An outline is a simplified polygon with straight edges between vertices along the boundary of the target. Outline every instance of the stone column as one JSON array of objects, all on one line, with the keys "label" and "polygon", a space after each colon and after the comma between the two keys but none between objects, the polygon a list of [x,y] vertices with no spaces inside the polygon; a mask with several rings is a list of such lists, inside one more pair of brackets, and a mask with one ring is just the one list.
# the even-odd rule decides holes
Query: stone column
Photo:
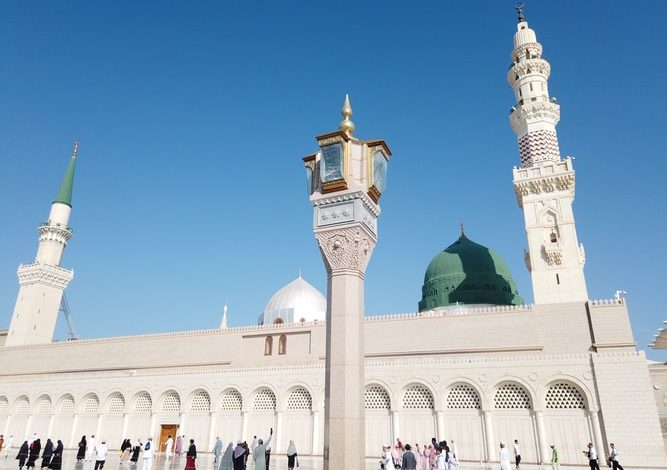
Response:
[{"label": "stone column", "polygon": [[127,430],[129,417],[128,413],[124,413],[123,416],[123,421],[121,435],[123,439],[125,439],[127,434]]},{"label": "stone column", "polygon": [[313,411],[312,418],[313,427],[312,444],[312,449],[311,453],[314,455],[320,455],[321,451],[322,451],[321,447],[320,438],[320,427],[321,411]]},{"label": "stone column", "polygon": [[76,412],[73,416],[71,437],[68,448],[72,448],[79,442],[77,441],[76,440],[76,434],[78,422],[78,417],[80,416]]},{"label": "stone column", "polygon": [[12,418],[12,416],[10,413],[7,417],[7,418],[4,430],[3,436],[7,436],[9,435],[9,431]]},{"label": "stone column", "polygon": [[216,431],[216,414],[210,411],[209,416],[209,449],[213,450],[216,436],[217,438]]},{"label": "stone column", "polygon": [[601,430],[600,428],[599,411],[595,410],[588,411],[588,417],[591,427],[593,434],[593,442],[596,448],[598,454],[602,461],[607,454],[606,447],[603,442]]},{"label": "stone column", "polygon": [[328,289],[326,331],[325,396],[324,470],[343,469],[361,469],[365,467],[365,426],[364,395],[365,380],[364,343],[364,273],[376,242],[375,236],[364,224],[355,223],[343,227],[325,230],[316,230],[315,234],[328,272]]},{"label": "stone column", "polygon": [[54,414],[51,414],[49,417],[49,421],[47,429],[47,437],[50,437],[52,434],[52,430],[54,422],[54,418],[55,418]]},{"label": "stone column", "polygon": [[543,464],[550,461],[549,452],[547,448],[547,444],[545,441],[546,437],[544,419],[544,412],[540,410],[536,410],[534,413],[534,417],[537,434],[538,454],[537,458],[538,460],[538,464]]},{"label": "stone column", "polygon": [[391,409],[392,434],[391,432],[392,438],[390,444],[394,445],[396,439],[400,437],[400,428],[399,415],[399,411],[395,409]]},{"label": "stone column", "polygon": [[445,419],[444,412],[442,411],[437,411],[436,414],[437,437],[438,440],[443,440],[445,435],[446,435],[445,430]]},{"label": "stone column", "polygon": [[241,412],[242,416],[242,423],[241,428],[242,426],[242,432],[241,434],[243,439],[248,441],[249,443],[250,441],[251,440],[247,438],[248,426],[248,411],[244,410]]},{"label": "stone column", "polygon": [[98,414],[97,418],[97,422],[95,434],[96,438],[96,442],[101,442],[101,438],[100,434],[102,427],[103,418],[103,414]]},{"label": "stone column", "polygon": [[486,462],[496,461],[495,452],[495,441],[493,431],[492,416],[492,412],[489,410],[483,410],[484,424],[484,433],[486,448]]},{"label": "stone column", "polygon": [[276,449],[275,452],[284,452],[283,447],[283,433],[284,413],[281,411],[277,411],[276,416],[275,445],[271,446],[274,449]]},{"label": "stone column", "polygon": [[[146,437],[152,437],[154,438],[156,430],[157,418],[157,414],[155,413],[151,413],[151,417],[150,422],[148,436]],[[159,440],[159,436],[157,440],[156,438],[155,441]],[[154,441],[154,446],[156,445]],[[159,445],[158,448],[159,450]]]}]

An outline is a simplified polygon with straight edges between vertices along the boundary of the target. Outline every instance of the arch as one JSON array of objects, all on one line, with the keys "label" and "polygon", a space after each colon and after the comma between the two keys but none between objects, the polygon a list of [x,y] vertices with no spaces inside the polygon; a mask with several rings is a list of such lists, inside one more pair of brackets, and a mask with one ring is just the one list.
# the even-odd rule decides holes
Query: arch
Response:
[{"label": "arch", "polygon": [[281,317],[277,317],[273,322],[274,325],[280,325],[285,323],[284,319]]},{"label": "arch", "polygon": [[242,411],[243,407],[243,399],[242,395],[238,389],[234,388],[227,388],[222,394],[220,404],[220,411],[227,412],[238,412]]},{"label": "arch", "polygon": [[300,410],[306,410],[311,411],[313,407],[313,402],[311,393],[303,386],[298,386],[291,389],[287,397],[286,409],[291,411]]},{"label": "arch", "polygon": [[458,382],[449,386],[445,402],[445,408],[449,409],[464,410],[477,410],[481,409],[481,397],[479,392],[476,387],[466,382]]},{"label": "arch", "polygon": [[52,409],[52,401],[49,395],[44,394],[40,396],[37,400],[36,405],[35,414],[45,415],[51,413]]},{"label": "arch", "polygon": [[547,388],[544,399],[546,409],[579,409],[584,410],[588,409],[587,402],[585,395],[578,386],[571,382],[566,380],[558,380],[552,382]]},{"label": "arch", "polygon": [[30,403],[28,397],[25,395],[21,395],[15,399],[13,409],[14,414],[29,414],[29,409]]},{"label": "arch", "polygon": [[391,399],[388,390],[382,385],[376,383],[372,383],[365,386],[364,399],[364,406],[366,410],[387,410],[391,409]]},{"label": "arch", "polygon": [[88,414],[93,414],[99,412],[100,402],[98,395],[94,393],[89,393],[82,398],[81,405],[81,413]]},{"label": "arch", "polygon": [[66,393],[59,398],[58,403],[57,410],[59,414],[66,415],[73,415],[75,410],[75,401],[73,395],[69,393]]},{"label": "arch", "polygon": [[125,398],[123,394],[119,392],[115,392],[107,397],[106,404],[106,410],[108,413],[112,413],[116,414],[125,412],[125,404],[126,406]]},{"label": "arch", "polygon": [[278,354],[280,355],[284,355],[286,354],[287,346],[287,336],[282,334],[279,338],[278,345]]},{"label": "arch", "polygon": [[180,396],[178,392],[174,390],[170,390],[163,393],[161,399],[160,408],[160,412],[165,413],[179,413],[181,409],[181,401]]},{"label": "arch", "polygon": [[426,385],[419,383],[413,383],[405,387],[402,396],[402,405],[403,409],[434,409],[434,394]]},{"label": "arch", "polygon": [[0,396],[0,415],[5,414],[9,414],[9,401],[7,397],[5,396]]},{"label": "arch", "polygon": [[132,400],[133,402],[132,411],[135,413],[151,413],[153,406],[153,402],[152,397],[149,392],[145,391],[141,391],[136,393]]},{"label": "arch", "polygon": [[264,355],[268,356],[272,355],[273,341],[273,337],[271,336],[267,336],[265,340]]},{"label": "arch", "polygon": [[269,410],[276,410],[276,396],[274,392],[270,388],[266,387],[262,387],[253,392],[252,405],[252,410],[264,411]]},{"label": "arch", "polygon": [[211,401],[209,393],[206,390],[200,389],[191,395],[190,401],[189,412],[210,412],[211,408]]},{"label": "arch", "polygon": [[498,384],[495,389],[493,405],[495,409],[533,409],[533,401],[527,389],[520,383],[512,381],[509,381]]}]

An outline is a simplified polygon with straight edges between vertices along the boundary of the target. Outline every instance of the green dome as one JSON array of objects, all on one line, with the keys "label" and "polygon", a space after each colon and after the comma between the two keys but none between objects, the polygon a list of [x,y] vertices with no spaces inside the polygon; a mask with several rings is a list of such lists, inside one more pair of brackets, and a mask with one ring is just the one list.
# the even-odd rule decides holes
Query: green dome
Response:
[{"label": "green dome", "polygon": [[427,269],[422,290],[422,300],[418,303],[419,312],[439,307],[460,304],[475,304],[514,305],[523,304],[523,300],[519,295],[510,271],[504,260],[495,252],[470,240],[463,233],[458,240],[434,257]]}]

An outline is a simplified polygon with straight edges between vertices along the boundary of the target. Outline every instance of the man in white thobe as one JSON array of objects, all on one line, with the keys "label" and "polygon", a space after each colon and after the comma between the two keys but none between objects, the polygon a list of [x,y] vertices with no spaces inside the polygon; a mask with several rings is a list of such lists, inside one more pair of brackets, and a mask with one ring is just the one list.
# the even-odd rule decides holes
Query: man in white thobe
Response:
[{"label": "man in white thobe", "polygon": [[148,437],[147,441],[143,448],[143,470],[151,470],[152,465],[153,461],[154,452],[152,440],[152,437]]},{"label": "man in white thobe", "polygon": [[169,434],[168,438],[165,443],[165,459],[168,460],[171,458],[172,450],[174,442],[172,436],[170,435]]},{"label": "man in white thobe", "polygon": [[91,437],[88,441],[87,445],[86,458],[87,461],[92,461],[94,456],[96,455],[96,446],[97,448],[96,442],[95,435],[91,435]]}]

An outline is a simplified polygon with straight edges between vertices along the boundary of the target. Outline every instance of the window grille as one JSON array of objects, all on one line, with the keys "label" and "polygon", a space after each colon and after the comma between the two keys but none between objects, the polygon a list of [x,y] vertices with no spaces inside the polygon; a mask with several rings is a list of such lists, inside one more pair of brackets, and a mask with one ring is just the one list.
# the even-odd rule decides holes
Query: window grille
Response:
[{"label": "window grille", "polygon": [[423,385],[416,384],[408,387],[403,396],[403,408],[408,409],[434,409],[434,401],[431,392]]},{"label": "window grille", "polygon": [[547,392],[545,400],[547,409],[586,409],[585,400],[582,394],[578,388],[572,384],[565,382],[559,382],[550,386]]},{"label": "window grille", "polygon": [[506,383],[498,388],[495,394],[494,401],[496,409],[531,409],[532,407],[529,395],[521,385],[514,383]]},{"label": "window grille", "polygon": [[113,395],[110,399],[108,405],[108,412],[113,413],[123,413],[125,410],[125,400],[122,395],[118,393]]},{"label": "window grille", "polygon": [[15,413],[18,414],[28,414],[29,412],[29,401],[27,397],[25,396],[21,396],[16,400],[15,405]]},{"label": "window grille", "polygon": [[480,398],[476,390],[472,386],[465,384],[458,384],[451,388],[448,393],[447,400],[447,409],[480,409]]},{"label": "window grille", "polygon": [[75,403],[73,397],[70,395],[66,395],[68,396],[63,397],[60,404],[60,413],[62,414],[66,414],[70,415],[74,413],[74,407]]},{"label": "window grille", "polygon": [[253,399],[253,410],[275,410],[276,406],[276,398],[274,393],[269,389],[265,388],[259,390],[255,395]]},{"label": "window grille", "polygon": [[164,397],[162,401],[161,412],[180,412],[180,398],[177,392],[173,391],[167,393]]},{"label": "window grille", "polygon": [[288,398],[287,405],[287,410],[312,410],[312,398],[309,392],[304,387],[300,387],[293,390],[290,394]]},{"label": "window grille", "polygon": [[365,402],[365,409],[387,410],[390,409],[390,399],[388,391],[383,387],[379,385],[369,385],[365,390],[364,400]]},{"label": "window grille", "polygon": [[210,411],[210,398],[209,394],[205,391],[198,391],[192,398],[190,406],[190,411],[195,412],[206,412]]},{"label": "window grille", "polygon": [[9,412],[9,403],[7,398],[5,397],[0,397],[0,414],[8,414]]},{"label": "window grille", "polygon": [[83,413],[97,413],[99,410],[99,398],[95,395],[90,395],[85,399],[83,407]]},{"label": "window grille", "polygon": [[235,389],[230,389],[224,393],[221,403],[221,411],[242,411],[242,397],[239,391]]},{"label": "window grille", "polygon": [[45,396],[39,399],[37,409],[37,414],[50,414],[52,405],[51,399],[49,397]]},{"label": "window grille", "polygon": [[137,396],[134,405],[134,412],[143,413],[151,412],[152,408],[152,400],[150,395],[146,392],[143,392]]}]

